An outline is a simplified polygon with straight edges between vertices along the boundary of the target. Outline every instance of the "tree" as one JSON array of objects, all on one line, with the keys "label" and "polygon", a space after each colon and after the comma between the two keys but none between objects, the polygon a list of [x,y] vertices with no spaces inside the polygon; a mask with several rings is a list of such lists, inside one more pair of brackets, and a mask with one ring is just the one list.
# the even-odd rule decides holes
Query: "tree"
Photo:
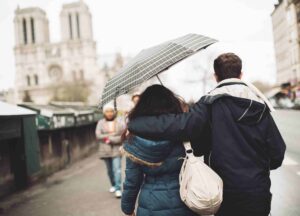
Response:
[{"label": "tree", "polygon": [[77,83],[71,82],[63,82],[58,85],[52,86],[52,88],[54,92],[53,100],[56,101],[61,101],[76,102],[74,101],[86,102],[90,94],[90,92],[89,83],[85,82],[75,82]]},{"label": "tree", "polygon": [[33,102],[30,95],[28,91],[25,91],[24,94],[23,98],[23,102]]},{"label": "tree", "polygon": [[266,93],[267,92],[275,86],[273,85],[272,84],[260,81],[255,81],[251,83],[256,86],[262,93]]}]

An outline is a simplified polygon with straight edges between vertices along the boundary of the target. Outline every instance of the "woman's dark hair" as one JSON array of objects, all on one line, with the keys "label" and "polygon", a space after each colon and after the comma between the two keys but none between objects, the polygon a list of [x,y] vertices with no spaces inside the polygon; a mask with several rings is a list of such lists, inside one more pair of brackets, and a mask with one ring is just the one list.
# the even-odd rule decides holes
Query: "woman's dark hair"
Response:
[{"label": "woman's dark hair", "polygon": [[135,106],[130,112],[128,116],[129,121],[135,118],[142,116],[147,116],[164,114],[171,113],[177,114],[183,112],[183,101],[176,96],[172,91],[165,87],[161,85],[155,85],[148,87],[140,96],[140,98],[138,102]]},{"label": "woman's dark hair", "polygon": [[[186,103],[172,92],[172,91],[165,87],[161,85],[156,84],[149,87],[141,94],[138,102],[135,106],[129,113],[127,117],[129,121],[142,116],[150,116],[170,113],[177,114],[182,112],[187,109]],[[123,142],[129,136],[126,129],[122,136]]]}]

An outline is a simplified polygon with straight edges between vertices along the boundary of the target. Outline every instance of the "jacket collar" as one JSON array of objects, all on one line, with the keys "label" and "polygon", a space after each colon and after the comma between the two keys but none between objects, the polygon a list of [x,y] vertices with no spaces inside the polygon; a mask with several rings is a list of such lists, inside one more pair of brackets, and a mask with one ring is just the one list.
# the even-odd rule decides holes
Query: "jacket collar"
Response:
[{"label": "jacket collar", "polygon": [[170,141],[154,141],[146,139],[137,136],[134,136],[130,137],[126,140],[125,141],[121,150],[123,154],[124,154],[132,160],[140,164],[152,167],[159,166],[160,166],[165,159],[167,157],[171,150],[173,145]]},{"label": "jacket collar", "polygon": [[221,97],[228,96],[246,99],[258,102],[264,104],[268,107],[270,111],[275,111],[273,107],[266,97],[252,84],[248,82],[235,78],[230,78],[232,79],[227,79],[220,82],[218,84],[215,89],[214,89],[204,96],[203,100],[207,103],[212,103],[217,99]]}]

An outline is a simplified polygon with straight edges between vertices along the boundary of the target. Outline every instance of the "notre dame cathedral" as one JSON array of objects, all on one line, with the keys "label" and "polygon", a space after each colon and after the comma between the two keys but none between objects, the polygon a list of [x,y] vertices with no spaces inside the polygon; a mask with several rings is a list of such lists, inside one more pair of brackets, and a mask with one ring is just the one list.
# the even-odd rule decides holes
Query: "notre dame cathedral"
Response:
[{"label": "notre dame cathedral", "polygon": [[52,43],[49,39],[49,23],[45,11],[38,7],[22,8],[17,8],[15,12],[14,24],[15,28],[15,45],[14,49],[16,69],[15,86],[17,98],[18,102],[29,100],[35,103],[42,104],[46,104],[56,99],[59,89],[64,87],[72,85],[74,89],[81,88],[89,91],[86,102],[90,104],[97,104],[99,100],[101,92],[108,76],[100,68],[97,62],[97,54],[96,43],[93,38],[92,19],[88,6],[81,0],[79,1],[63,5],[60,14],[61,36],[61,41],[57,43]]}]

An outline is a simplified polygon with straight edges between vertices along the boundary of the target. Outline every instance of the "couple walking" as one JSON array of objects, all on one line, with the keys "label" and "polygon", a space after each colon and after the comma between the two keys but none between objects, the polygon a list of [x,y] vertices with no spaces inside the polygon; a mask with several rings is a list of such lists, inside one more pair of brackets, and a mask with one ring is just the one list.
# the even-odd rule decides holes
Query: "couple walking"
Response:
[{"label": "couple walking", "polygon": [[126,178],[123,186],[122,209],[126,215],[135,215],[135,207],[138,194],[139,198],[136,214],[140,216],[186,216],[197,215],[181,202],[179,192],[179,174],[182,163],[181,157],[185,157],[185,151],[183,141],[190,141],[196,156],[204,155],[204,160],[222,179],[224,184],[223,197],[223,202],[216,216],[267,216],[270,212],[272,195],[270,191],[270,171],[281,166],[286,148],[284,142],[270,113],[273,108],[261,93],[253,86],[242,81],[242,61],[238,56],[232,53],[227,53],[219,56],[214,62],[215,78],[219,85],[208,94],[204,96],[193,106],[189,108],[167,88],[157,85],[149,86],[141,95],[139,101],[128,115],[128,133],[124,134],[123,152],[126,156]]}]

